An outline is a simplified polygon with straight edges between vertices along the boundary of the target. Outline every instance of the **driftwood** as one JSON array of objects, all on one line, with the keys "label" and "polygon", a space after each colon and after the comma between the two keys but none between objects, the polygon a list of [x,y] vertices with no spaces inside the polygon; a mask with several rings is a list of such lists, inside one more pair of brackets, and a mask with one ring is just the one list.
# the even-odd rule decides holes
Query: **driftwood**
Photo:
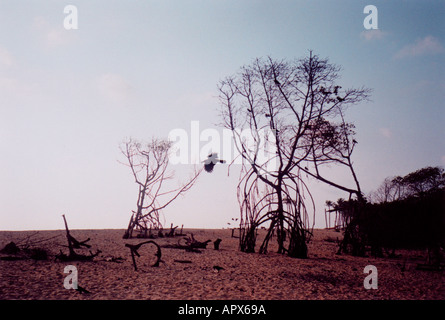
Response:
[{"label": "driftwood", "polygon": [[35,245],[44,242],[48,241],[57,237],[59,237],[59,235],[44,239],[31,240],[31,238],[40,233],[36,232],[16,242],[11,242],[7,244],[4,248],[0,250],[0,253],[10,255],[9,257],[1,257],[0,260],[11,260],[9,261],[18,260],[24,260],[28,259],[39,260],[48,260],[48,254],[47,250],[39,247],[35,247]]},{"label": "driftwood", "polygon": [[21,260],[25,260],[27,258],[22,256],[17,256],[17,255],[20,251],[20,250],[14,242],[9,242],[4,248],[0,250],[0,253],[9,255],[5,257],[0,257],[0,260],[11,261]]},{"label": "driftwood", "polygon": [[43,242],[46,242],[52,239],[60,237],[60,235],[57,235],[52,237],[41,239],[31,239],[35,236],[39,234],[38,230],[37,232],[35,232],[16,242],[18,248],[19,247],[24,250],[28,249],[31,247],[36,246],[36,244],[39,244]]},{"label": "driftwood", "polygon": [[151,266],[156,267],[158,267],[160,262],[162,262],[161,257],[162,255],[160,246],[155,242],[151,240],[136,244],[138,245],[126,244],[124,245],[129,248],[131,253],[133,264],[135,271],[137,271],[137,266],[135,256],[140,257],[140,255],[138,251],[142,245],[151,243],[155,245],[157,248],[157,253],[154,255],[157,257],[157,261]]},{"label": "driftwood", "polygon": [[[203,242],[197,241],[194,237],[192,233],[190,237],[185,237],[181,239],[178,240],[178,244],[174,245],[164,245],[163,248],[183,249],[188,252],[201,253],[201,251],[197,249],[206,249],[207,245],[212,240],[208,240]],[[183,242],[184,244],[180,243]]]},{"label": "driftwood", "polygon": [[20,248],[13,242],[9,242],[4,248],[0,250],[0,253],[11,254],[17,254],[20,250]]},{"label": "driftwood", "polygon": [[9,261],[30,259],[37,260],[47,260],[48,256],[47,251],[41,248],[29,248],[28,246],[21,248],[13,242],[9,242],[0,252],[0,253],[10,255],[6,257],[0,257],[0,260],[5,260]]},{"label": "driftwood", "polygon": [[[138,224],[136,225],[139,227],[138,231],[140,232],[135,237],[135,238],[146,239],[152,239],[168,237],[185,236],[185,234],[183,234],[183,226],[182,224],[180,232],[176,232],[178,226],[173,227],[173,223],[172,223],[169,231],[163,231],[165,230],[161,227],[158,229],[152,229],[151,226],[147,228]],[[131,234],[126,232],[123,238],[125,239],[132,238]],[[152,233],[155,232],[157,233]]]},{"label": "driftwood", "polygon": [[65,254],[60,250],[60,253],[55,256],[55,259],[63,262],[74,261],[92,261],[94,257],[98,256],[101,252],[100,250],[97,250],[97,252],[93,254],[90,250],[89,252],[90,254],[89,256],[75,253],[67,255]]},{"label": "driftwood", "polygon": [[198,241],[194,238],[193,233],[192,233],[190,237],[184,237],[183,239],[185,240],[186,246],[188,246],[190,248],[197,249],[199,248],[204,249],[206,248],[208,243],[212,241],[211,240],[207,240],[203,242]]},{"label": "driftwood", "polygon": [[182,224],[180,232],[175,234],[177,236],[185,236],[187,235],[183,233],[183,226],[185,225]]},{"label": "driftwood", "polygon": [[168,234],[166,234],[166,237],[174,237],[175,235],[175,230],[179,227],[177,226],[173,227],[173,224],[171,224],[171,226],[170,230]]},{"label": "driftwood", "polygon": [[56,255],[56,259],[64,262],[69,261],[91,261],[93,258],[101,253],[99,249],[94,255],[91,251],[89,256],[79,254],[74,251],[74,249],[79,249],[82,247],[90,248],[91,246],[85,243],[91,240],[88,238],[87,240],[81,241],[76,240],[70,233],[65,216],[66,215],[62,215],[65,225],[67,241],[68,241],[69,254],[67,255],[60,250],[60,254]]}]

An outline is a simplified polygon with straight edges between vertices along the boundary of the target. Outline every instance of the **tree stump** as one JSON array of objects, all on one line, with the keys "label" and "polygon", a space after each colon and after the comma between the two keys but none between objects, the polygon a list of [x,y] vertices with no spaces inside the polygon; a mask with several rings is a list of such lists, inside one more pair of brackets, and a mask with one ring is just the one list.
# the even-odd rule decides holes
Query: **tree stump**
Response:
[{"label": "tree stump", "polygon": [[219,250],[219,246],[222,240],[218,238],[218,239],[214,241],[214,248],[215,250]]}]

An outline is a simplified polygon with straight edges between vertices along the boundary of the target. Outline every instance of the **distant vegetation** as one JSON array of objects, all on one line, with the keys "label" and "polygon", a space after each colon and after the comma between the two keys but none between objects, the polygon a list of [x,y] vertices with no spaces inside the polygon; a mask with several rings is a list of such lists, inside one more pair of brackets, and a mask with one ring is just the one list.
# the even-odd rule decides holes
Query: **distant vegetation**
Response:
[{"label": "distant vegetation", "polygon": [[370,195],[370,200],[360,203],[354,200],[348,201],[341,199],[334,205],[346,222],[345,238],[340,247],[340,251],[347,252],[357,255],[364,255],[368,245],[374,255],[383,255],[384,250],[393,255],[396,248],[427,248],[431,249],[445,246],[445,176],[444,169],[439,167],[426,167],[401,177],[387,178],[377,190]]}]

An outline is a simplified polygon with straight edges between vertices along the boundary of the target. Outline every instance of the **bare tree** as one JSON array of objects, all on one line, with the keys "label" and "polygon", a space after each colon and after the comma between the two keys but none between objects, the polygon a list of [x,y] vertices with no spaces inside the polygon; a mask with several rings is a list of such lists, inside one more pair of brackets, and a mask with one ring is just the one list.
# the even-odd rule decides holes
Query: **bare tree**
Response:
[{"label": "bare tree", "polygon": [[391,202],[400,199],[403,193],[404,193],[403,189],[403,185],[401,184],[401,180],[396,177],[387,177],[377,189],[371,193],[370,192],[369,198],[371,202],[380,203]]},{"label": "bare tree", "polygon": [[[307,187],[305,176],[312,177],[361,198],[362,194],[352,163],[351,157],[355,144],[353,126],[345,122],[343,114],[347,107],[369,98],[369,90],[364,88],[342,90],[336,82],[339,78],[340,68],[310,52],[308,57],[295,61],[278,61],[271,58],[257,59],[249,66],[242,67],[239,73],[220,82],[219,87],[223,125],[233,131],[234,142],[247,164],[243,166],[238,191],[241,213],[241,227],[244,231],[240,239],[241,249],[249,251],[253,251],[255,230],[260,224],[269,223],[268,232],[259,252],[266,252],[269,240],[276,229],[278,244],[278,252],[301,258],[307,257],[307,241],[310,235],[309,214],[310,210],[315,211],[310,191]],[[355,183],[355,187],[347,187],[339,184],[321,171],[327,164],[336,164],[348,167]],[[247,127],[252,138],[247,139],[239,133]],[[263,147],[269,143],[274,144],[273,153]],[[287,249],[285,245],[286,234],[290,235]]]},{"label": "bare tree", "polygon": [[178,187],[167,186],[166,181],[172,179],[174,174],[168,170],[169,160],[169,153],[171,149],[171,144],[168,140],[156,139],[154,137],[150,143],[143,143],[130,139],[123,143],[120,147],[122,154],[126,157],[127,163],[122,163],[130,168],[138,188],[138,196],[136,206],[136,211],[133,211],[127,230],[122,238],[131,238],[134,230],[141,232],[143,237],[147,237],[148,230],[162,230],[163,227],[160,218],[161,211],[193,186],[202,170],[195,172],[189,180]]}]

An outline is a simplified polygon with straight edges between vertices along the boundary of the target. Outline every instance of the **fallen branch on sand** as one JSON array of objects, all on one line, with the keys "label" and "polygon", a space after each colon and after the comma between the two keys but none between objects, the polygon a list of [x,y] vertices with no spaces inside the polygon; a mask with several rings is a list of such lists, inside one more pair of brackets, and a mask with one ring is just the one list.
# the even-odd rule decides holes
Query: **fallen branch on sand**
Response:
[{"label": "fallen branch on sand", "polygon": [[65,225],[66,232],[66,236],[68,241],[69,254],[67,255],[60,250],[60,253],[55,257],[56,259],[64,262],[69,261],[90,261],[102,252],[99,249],[94,255],[91,251],[89,256],[79,254],[74,251],[74,249],[79,249],[82,247],[90,248],[90,245],[86,244],[90,239],[89,237],[87,240],[81,241],[76,240],[70,233],[65,216],[66,215],[62,215]]},{"label": "fallen branch on sand", "polygon": [[60,253],[55,256],[55,259],[61,261],[61,262],[78,261],[92,261],[94,257],[98,256],[101,252],[100,250],[97,250],[97,252],[93,254],[91,251],[89,251],[90,255],[88,256],[75,253],[71,253],[68,255],[64,254],[60,249]]},{"label": "fallen branch on sand", "polygon": [[157,248],[157,251],[155,255],[157,257],[157,261],[151,266],[155,267],[158,267],[160,262],[162,261],[161,258],[162,255],[160,246],[155,242],[151,240],[150,240],[137,244],[138,245],[125,244],[125,246],[129,248],[131,253],[133,264],[135,271],[137,271],[137,267],[136,263],[135,256],[140,257],[140,255],[137,250],[139,250],[142,245],[152,243],[150,244],[154,244]]},{"label": "fallen branch on sand", "polygon": [[47,260],[48,254],[46,250],[41,248],[30,248],[27,246],[24,248],[20,248],[13,242],[9,242],[4,248],[0,250],[0,253],[9,255],[5,257],[0,257],[0,260],[12,261],[19,260],[33,259],[34,260]]},{"label": "fallen branch on sand", "polygon": [[48,253],[46,249],[40,247],[36,247],[36,244],[41,244],[48,241],[61,236],[59,235],[43,239],[31,239],[35,236],[39,234],[39,232],[35,232],[15,242],[11,242],[7,244],[4,248],[0,250],[0,254],[10,255],[6,257],[0,257],[0,260],[9,260],[9,261],[30,259],[37,260],[48,260]]},{"label": "fallen branch on sand", "polygon": [[[189,252],[201,253],[201,251],[197,249],[206,249],[207,245],[212,240],[208,240],[203,242],[197,241],[194,237],[192,233],[190,237],[185,237],[181,239],[178,240],[178,244],[176,245],[164,245],[163,248],[183,249]],[[184,242],[185,240],[185,244],[182,244],[181,241]]]}]

